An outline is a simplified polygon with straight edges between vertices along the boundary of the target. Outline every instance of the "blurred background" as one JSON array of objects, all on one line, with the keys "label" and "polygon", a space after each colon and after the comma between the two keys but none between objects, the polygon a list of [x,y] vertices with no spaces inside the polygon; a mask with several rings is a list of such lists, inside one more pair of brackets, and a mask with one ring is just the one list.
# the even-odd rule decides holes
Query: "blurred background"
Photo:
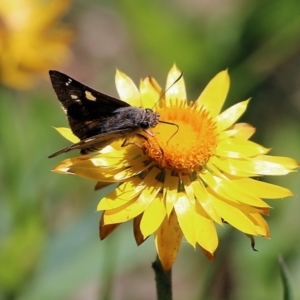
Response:
[{"label": "blurred background", "polygon": [[[98,201],[107,191],[93,192],[94,183],[76,177],[54,174],[50,170],[67,155],[49,160],[47,156],[69,144],[51,126],[66,126],[67,122],[48,78],[48,69],[58,69],[103,92],[117,96],[114,81],[116,68],[122,70],[138,84],[140,79],[152,74],[163,87],[169,70],[174,62],[184,73],[189,99],[195,99],[211,78],[220,71],[228,67],[231,77],[231,88],[226,107],[252,96],[249,108],[242,119],[258,129],[252,140],[272,149],[271,154],[292,157],[300,161],[300,17],[300,4],[298,0],[274,0],[270,1],[250,0],[195,0],[175,1],[139,0],[123,1],[79,0],[0,0],[0,258],[0,299],[35,300],[43,299],[92,300],[114,299],[119,300],[155,299],[155,284],[151,264],[155,257],[155,246],[151,237],[139,248],[134,241],[131,223],[123,225],[101,243],[98,237],[99,212],[95,212]],[[219,229],[220,242],[215,262],[209,262],[199,249],[194,249],[184,241],[173,269],[174,299],[218,299],[283,299],[283,290],[279,272],[278,255],[282,253],[291,274],[296,299],[300,299],[300,265],[299,172],[283,177],[264,179],[291,189],[296,196],[283,200],[267,201],[274,208],[267,219],[271,232],[271,239],[256,238],[257,253],[251,250],[249,238],[226,225]]]}]

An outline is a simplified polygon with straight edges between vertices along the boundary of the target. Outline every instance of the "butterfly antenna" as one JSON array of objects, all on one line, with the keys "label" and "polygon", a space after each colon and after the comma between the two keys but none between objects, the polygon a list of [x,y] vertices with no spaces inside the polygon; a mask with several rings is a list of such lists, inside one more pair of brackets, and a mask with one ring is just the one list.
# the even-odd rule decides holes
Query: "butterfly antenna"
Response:
[{"label": "butterfly antenna", "polygon": [[[181,73],[175,81],[165,90],[161,93],[161,95],[157,101],[154,105],[153,107],[155,107],[156,104],[166,95],[167,91],[169,91],[183,76],[183,72],[181,72]],[[177,128],[176,130],[168,140],[167,143],[176,135],[179,130],[179,126],[176,124],[171,122],[163,121],[159,121],[160,123],[176,126]]]},{"label": "butterfly antenna", "polygon": [[[159,102],[166,94],[183,76],[183,72],[181,72],[181,73],[175,81],[166,89],[162,92],[159,98],[155,104],[154,104],[153,108],[155,107],[158,102],[159,104]],[[173,124],[172,122],[171,124]]]}]

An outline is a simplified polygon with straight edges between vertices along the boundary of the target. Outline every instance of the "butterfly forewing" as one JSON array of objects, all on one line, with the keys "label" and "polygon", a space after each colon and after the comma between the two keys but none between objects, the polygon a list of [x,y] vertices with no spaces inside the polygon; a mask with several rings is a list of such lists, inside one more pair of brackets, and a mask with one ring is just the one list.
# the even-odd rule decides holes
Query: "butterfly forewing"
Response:
[{"label": "butterfly forewing", "polygon": [[99,127],[106,122],[116,109],[130,106],[125,102],[97,91],[87,86],[64,74],[57,71],[49,71],[52,84],[58,98],[66,112],[70,126],[74,134],[81,139],[87,138],[99,133]]}]

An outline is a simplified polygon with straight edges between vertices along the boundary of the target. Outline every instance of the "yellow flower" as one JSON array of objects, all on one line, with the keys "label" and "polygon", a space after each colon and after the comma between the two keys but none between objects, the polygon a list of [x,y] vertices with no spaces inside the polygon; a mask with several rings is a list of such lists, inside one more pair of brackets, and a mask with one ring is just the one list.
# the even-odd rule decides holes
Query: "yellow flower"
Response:
[{"label": "yellow flower", "polygon": [[[169,270],[174,262],[183,236],[194,248],[198,244],[208,258],[213,259],[218,244],[218,240],[215,223],[222,225],[226,222],[247,235],[269,237],[268,226],[262,215],[267,215],[270,207],[262,198],[275,199],[293,195],[288,189],[254,179],[262,175],[286,175],[299,166],[292,158],[265,155],[270,150],[249,140],[255,130],[251,125],[244,123],[235,123],[246,109],[249,100],[238,103],[222,112],[221,111],[229,89],[229,76],[227,71],[220,72],[209,83],[196,101],[188,103],[183,78],[174,83],[180,77],[180,71],[174,66],[169,72],[166,87],[169,88],[165,94],[153,78],[149,77],[141,81],[139,91],[130,78],[118,71],[116,75],[116,84],[121,99],[135,106],[154,107],[156,112],[160,114],[160,120],[177,124],[179,129],[169,124],[160,123],[153,129],[151,134],[142,131],[145,139],[136,138],[131,144],[121,148],[122,141],[118,141],[106,147],[94,156],[82,156],[68,159],[60,163],[54,170],[60,173],[71,174],[98,181],[97,187],[100,188],[112,182],[121,183],[116,189],[101,200],[98,206],[98,211],[104,211],[100,223],[100,238],[105,238],[119,225],[129,220],[134,220],[134,234],[138,244],[142,243],[147,237],[153,234],[158,255],[165,270]],[[78,140],[74,137],[69,129],[58,129],[61,134],[74,142]]]},{"label": "yellow flower", "polygon": [[56,19],[60,17],[67,11],[70,5],[71,0],[49,0],[45,1],[37,0],[19,0],[17,1],[5,0],[0,1],[0,79],[1,83],[10,87],[18,89],[23,89],[30,88],[38,76],[46,76],[48,70],[58,65],[69,57],[70,53],[68,46],[71,40],[72,36],[71,30],[64,25],[58,23]]}]

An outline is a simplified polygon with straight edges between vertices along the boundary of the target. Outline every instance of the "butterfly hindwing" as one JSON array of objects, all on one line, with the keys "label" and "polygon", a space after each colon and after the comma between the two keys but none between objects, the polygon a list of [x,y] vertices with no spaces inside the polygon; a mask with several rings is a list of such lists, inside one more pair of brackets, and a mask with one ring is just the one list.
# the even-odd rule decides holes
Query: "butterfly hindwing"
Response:
[{"label": "butterfly hindwing", "polygon": [[90,138],[85,139],[81,141],[58,151],[49,156],[49,158],[52,158],[63,153],[69,152],[69,151],[78,149],[81,150],[81,154],[86,154],[103,148],[114,141],[115,140],[119,138],[125,138],[128,134],[132,133],[131,132],[130,128],[125,130],[119,130],[109,133],[102,134],[96,135]]}]

